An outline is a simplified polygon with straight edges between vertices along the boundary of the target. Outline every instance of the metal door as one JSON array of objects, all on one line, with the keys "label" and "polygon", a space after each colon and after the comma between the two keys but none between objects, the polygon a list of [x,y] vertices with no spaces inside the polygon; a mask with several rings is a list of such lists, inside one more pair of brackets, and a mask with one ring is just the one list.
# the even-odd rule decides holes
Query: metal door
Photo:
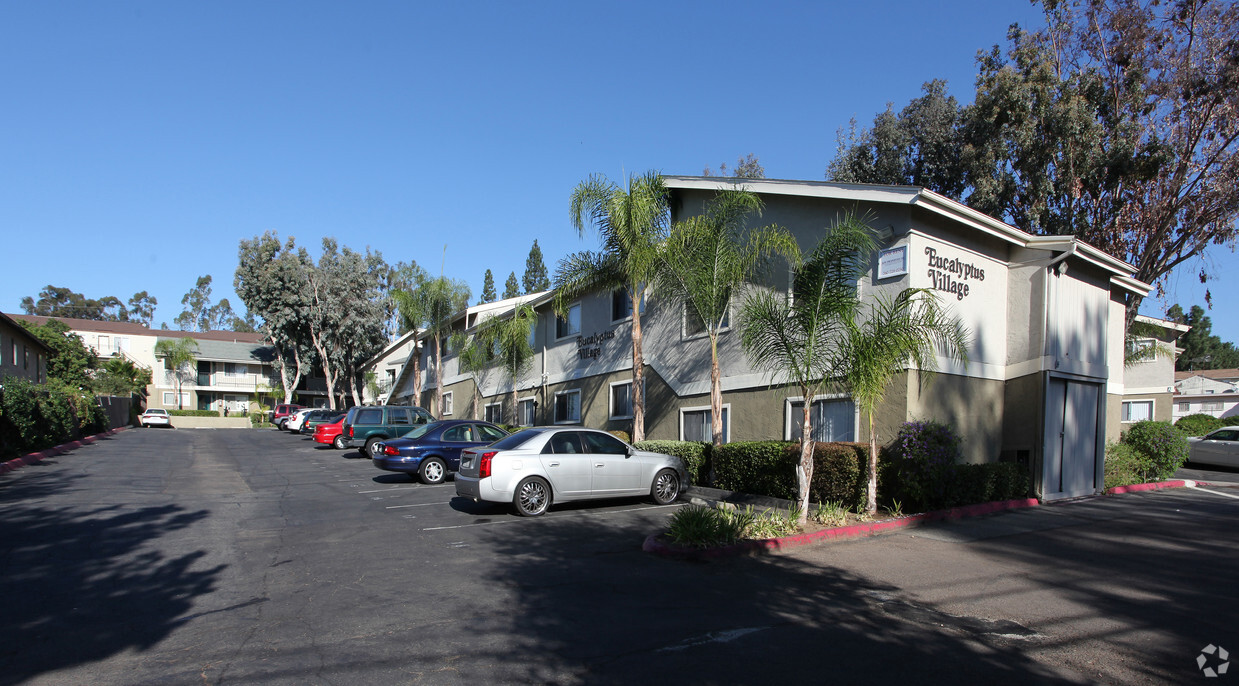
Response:
[{"label": "metal door", "polygon": [[1100,425],[1099,418],[1101,391],[1101,385],[1051,377],[1048,384],[1042,479],[1042,496],[1046,499],[1076,497],[1099,492],[1099,453],[1097,445]]}]

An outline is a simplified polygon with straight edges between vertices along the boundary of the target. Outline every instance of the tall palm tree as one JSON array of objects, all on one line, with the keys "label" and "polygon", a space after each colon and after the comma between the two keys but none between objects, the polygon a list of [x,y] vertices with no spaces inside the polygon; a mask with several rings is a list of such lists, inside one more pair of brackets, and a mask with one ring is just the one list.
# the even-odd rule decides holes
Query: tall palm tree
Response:
[{"label": "tall palm tree", "polygon": [[633,414],[633,441],[644,440],[643,354],[640,304],[646,287],[653,282],[658,269],[660,247],[666,238],[669,221],[668,191],[660,175],[652,171],[640,176],[630,176],[624,188],[600,175],[592,176],[573,190],[570,203],[570,219],[580,235],[584,236],[587,225],[594,225],[603,244],[599,252],[583,251],[570,255],[559,262],[555,277],[556,296],[554,305],[557,312],[564,313],[572,302],[587,294],[602,290],[623,289],[631,305],[632,314]]},{"label": "tall palm tree", "polygon": [[[464,282],[442,276],[431,279],[420,278],[410,291],[397,290],[392,292],[402,319],[413,330],[420,330],[429,335],[433,341],[436,373],[435,403],[431,409],[432,414],[438,415],[442,406],[443,384],[443,342],[450,333],[453,315],[466,308],[471,294],[469,288]],[[413,354],[414,394],[416,402],[420,402],[420,378],[418,364],[418,356]]]},{"label": "tall palm tree", "polygon": [[842,345],[846,369],[844,381],[858,407],[867,415],[869,431],[869,461],[866,508],[870,514],[876,512],[878,440],[874,418],[876,409],[894,377],[913,368],[919,371],[918,382],[927,383],[937,369],[937,353],[941,352],[953,359],[967,364],[968,334],[957,317],[952,316],[940,303],[936,294],[931,289],[909,288],[892,297],[878,297],[864,308],[852,308],[843,320],[844,334]]},{"label": "tall palm tree", "polygon": [[481,391],[481,384],[487,370],[493,365],[494,357],[491,347],[477,336],[469,338],[462,331],[452,335],[452,346],[459,351],[458,358],[461,370],[471,375],[475,385],[471,414],[472,419],[479,419],[479,410],[482,398]]},{"label": "tall palm tree", "polygon": [[711,358],[711,430],[713,443],[717,446],[723,443],[721,375],[718,351],[720,331],[729,324],[729,314],[733,297],[747,281],[757,274],[768,258],[778,254],[794,261],[799,255],[797,244],[791,235],[775,225],[745,231],[745,220],[750,214],[761,211],[762,203],[757,195],[746,190],[720,191],[704,214],[673,224],[662,257],[662,266],[657,283],[661,292],[683,299],[686,309],[685,316],[696,318],[709,338]]},{"label": "tall palm tree", "polygon": [[[510,316],[493,320],[493,325],[490,329],[490,336],[494,345],[493,349],[512,382],[512,418],[516,418],[519,397],[518,388],[518,380],[531,366],[535,352],[529,341],[531,331],[536,323],[537,315],[533,307],[526,302],[516,305]],[[512,420],[511,424],[518,423]]]},{"label": "tall palm tree", "polygon": [[745,298],[740,325],[742,347],[755,366],[767,370],[775,379],[790,382],[799,387],[803,401],[802,433],[799,460],[796,470],[801,523],[807,521],[809,490],[813,469],[813,443],[811,412],[813,399],[828,383],[837,382],[846,368],[839,344],[843,334],[843,322],[858,305],[857,283],[868,267],[868,256],[875,246],[870,228],[854,216],[848,216],[831,229],[811,253],[795,261],[790,302],[785,293],[756,288]]}]

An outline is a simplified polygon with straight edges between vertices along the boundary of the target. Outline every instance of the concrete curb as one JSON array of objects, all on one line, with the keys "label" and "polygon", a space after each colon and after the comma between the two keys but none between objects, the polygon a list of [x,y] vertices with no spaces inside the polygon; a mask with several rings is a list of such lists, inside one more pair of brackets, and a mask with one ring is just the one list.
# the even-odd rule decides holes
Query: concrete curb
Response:
[{"label": "concrete curb", "polygon": [[[679,547],[663,539],[661,534],[654,534],[645,539],[641,550],[660,556],[683,560],[704,561],[741,555],[772,552],[824,541],[859,538],[933,522],[981,516],[1016,509],[1039,506],[1041,501],[1033,498],[984,503],[912,515],[894,519],[822,530],[811,533],[771,539],[741,541],[730,546],[701,549]],[[1193,481],[1175,480],[1110,488],[1105,491],[1107,495],[1195,486]]]},{"label": "concrete curb", "polygon": [[129,428],[128,425],[90,436],[86,436],[76,440],[49,448],[7,461],[0,464],[0,475],[6,474],[22,467],[37,463],[46,458],[62,454],[91,443]]}]

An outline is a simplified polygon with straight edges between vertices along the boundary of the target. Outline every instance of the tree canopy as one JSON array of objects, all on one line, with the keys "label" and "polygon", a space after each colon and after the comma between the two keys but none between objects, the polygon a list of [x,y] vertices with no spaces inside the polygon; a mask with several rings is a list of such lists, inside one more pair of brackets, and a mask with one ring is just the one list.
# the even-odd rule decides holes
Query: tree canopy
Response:
[{"label": "tree canopy", "polygon": [[92,375],[97,366],[97,360],[94,353],[77,334],[71,332],[67,325],[57,319],[50,319],[40,326],[24,320],[20,323],[40,340],[51,348],[46,364],[47,376],[49,380],[60,382],[72,389],[93,389]]},{"label": "tree canopy", "polygon": [[484,304],[494,302],[497,298],[493,273],[489,268],[485,272],[482,292],[479,298],[479,304]]},{"label": "tree canopy", "polygon": [[502,296],[503,299],[507,299],[516,297],[520,295],[520,285],[514,272],[511,272],[505,283],[505,289]]},{"label": "tree canopy", "polygon": [[89,298],[68,288],[54,286],[49,284],[40,291],[38,301],[30,296],[23,297],[20,305],[25,314],[31,315],[104,321],[129,321],[140,322],[149,326],[157,300],[145,291],[137,292],[128,300],[128,307],[116,296],[107,296],[97,299]]},{"label": "tree canopy", "polygon": [[1201,306],[1194,304],[1186,315],[1180,305],[1176,304],[1167,309],[1166,319],[1191,326],[1191,330],[1183,334],[1175,342],[1183,351],[1176,360],[1176,371],[1182,371],[1239,368],[1239,351],[1233,342],[1223,341],[1211,331],[1212,321]]},{"label": "tree canopy", "polygon": [[522,281],[525,294],[537,293],[548,290],[550,286],[550,281],[541,250],[535,238],[526,262],[526,267]]}]

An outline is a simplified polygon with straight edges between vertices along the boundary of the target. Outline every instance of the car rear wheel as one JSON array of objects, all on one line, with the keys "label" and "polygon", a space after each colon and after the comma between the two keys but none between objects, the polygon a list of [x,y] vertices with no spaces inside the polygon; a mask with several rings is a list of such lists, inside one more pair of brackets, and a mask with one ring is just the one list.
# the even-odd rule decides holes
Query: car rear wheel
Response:
[{"label": "car rear wheel", "polygon": [[332,444],[335,449],[342,450],[345,448],[344,440],[342,435],[337,435],[334,439]]},{"label": "car rear wheel", "polygon": [[538,477],[528,477],[520,482],[517,486],[513,501],[516,510],[519,515],[531,517],[542,515],[548,509],[551,499],[551,491],[547,482]]},{"label": "car rear wheel", "polygon": [[445,479],[447,471],[446,465],[439,459],[433,458],[422,461],[419,470],[419,477],[422,482],[429,485],[434,485],[442,483]]},{"label": "car rear wheel", "polygon": [[651,497],[657,505],[666,505],[675,501],[679,497],[681,484],[678,474],[673,469],[663,469],[656,474],[651,489]]},{"label": "car rear wheel", "polygon": [[378,452],[377,445],[384,439],[380,437],[370,437],[365,443],[363,454],[368,457],[373,458],[377,456]]}]

